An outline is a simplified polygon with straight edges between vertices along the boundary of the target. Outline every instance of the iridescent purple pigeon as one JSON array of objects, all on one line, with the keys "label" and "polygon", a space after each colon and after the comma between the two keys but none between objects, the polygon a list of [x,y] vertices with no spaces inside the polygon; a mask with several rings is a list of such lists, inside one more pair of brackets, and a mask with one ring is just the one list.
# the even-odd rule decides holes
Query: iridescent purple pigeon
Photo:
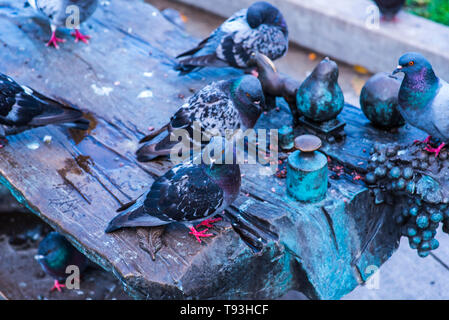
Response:
[{"label": "iridescent purple pigeon", "polygon": [[[405,76],[402,82],[399,94],[399,105],[398,109],[405,120],[410,124],[429,134],[429,137],[422,142],[428,144],[426,150],[433,153],[437,156],[445,145],[449,140],[449,84],[436,76],[430,62],[422,55],[418,53],[405,53],[399,60],[399,65],[393,73],[403,72]],[[440,145],[434,149],[430,144],[432,138]]]},{"label": "iridescent purple pigeon", "polygon": [[51,291],[58,290],[60,293],[62,288],[66,286],[62,284],[58,281],[65,281],[68,275],[66,272],[66,268],[70,265],[76,265],[82,273],[88,265],[89,260],[67,241],[64,236],[56,232],[50,232],[40,243],[38,249],[38,254],[34,257],[40,264],[43,270],[50,276],[55,279],[54,281],[54,285]]}]

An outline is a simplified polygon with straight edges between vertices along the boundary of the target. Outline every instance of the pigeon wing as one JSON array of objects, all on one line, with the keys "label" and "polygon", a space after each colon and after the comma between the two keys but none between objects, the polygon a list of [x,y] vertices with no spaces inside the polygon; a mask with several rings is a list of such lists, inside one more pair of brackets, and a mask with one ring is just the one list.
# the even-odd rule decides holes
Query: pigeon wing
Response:
[{"label": "pigeon wing", "polygon": [[47,97],[28,87],[19,85],[13,80],[5,75],[0,75],[0,124],[12,126],[41,126],[49,124],[59,124],[67,122],[75,122],[82,119],[83,114],[80,110],[60,103]]},{"label": "pigeon wing", "polygon": [[187,163],[178,165],[156,181],[153,185],[144,202],[145,211],[154,216],[167,219],[171,221],[186,222],[200,220],[212,215],[222,206],[224,199],[224,191],[206,174],[204,165],[195,165],[188,161]]}]

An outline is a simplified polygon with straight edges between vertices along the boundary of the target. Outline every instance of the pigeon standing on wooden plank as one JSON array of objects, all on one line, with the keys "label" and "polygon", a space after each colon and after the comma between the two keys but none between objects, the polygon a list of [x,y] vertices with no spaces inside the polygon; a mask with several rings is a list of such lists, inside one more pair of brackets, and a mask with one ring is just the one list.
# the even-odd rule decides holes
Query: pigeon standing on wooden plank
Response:
[{"label": "pigeon standing on wooden plank", "polygon": [[[200,243],[200,237],[208,237],[213,235],[206,233],[208,229],[200,231],[196,230],[200,226],[210,227],[212,223],[220,219],[208,219],[220,213],[234,201],[239,193],[241,182],[240,166],[235,162],[235,149],[234,145],[220,136],[212,138],[210,142],[203,150],[203,155],[210,155],[212,150],[220,153],[212,156],[216,159],[207,158],[210,160],[206,162],[204,156],[201,161],[190,160],[177,165],[155,181],[150,190],[134,201],[119,209],[120,214],[111,221],[106,230],[106,234],[124,227],[151,227],[164,225],[175,222],[180,222],[188,226],[191,232]],[[234,163],[225,163],[224,159],[229,151],[233,152]],[[194,225],[207,218],[195,228]],[[221,157],[221,163],[215,161]],[[228,148],[231,144],[233,149]]]},{"label": "pigeon standing on wooden plank", "polygon": [[[403,72],[405,76],[402,82],[399,94],[399,105],[398,109],[405,120],[413,126],[431,135],[423,142],[428,144],[426,150],[433,153],[437,156],[445,145],[449,140],[449,84],[445,81],[437,77],[429,61],[422,55],[418,53],[405,53],[399,60],[399,64],[397,68],[393,73]],[[440,145],[435,149],[429,144],[432,138]]]},{"label": "pigeon standing on wooden plank", "polygon": [[378,7],[382,15],[382,19],[386,20],[387,21],[394,21],[396,18],[397,13],[399,12],[405,3],[405,0],[374,0]]},{"label": "pigeon standing on wooden plank", "polygon": [[4,138],[8,135],[13,134],[37,127],[53,124],[62,125],[72,128],[82,130],[87,130],[89,126],[89,121],[83,118],[83,112],[68,105],[55,101],[26,86],[17,84],[14,80],[7,76],[0,73],[0,138]]},{"label": "pigeon standing on wooden plank", "polygon": [[179,61],[179,65],[175,68],[183,74],[206,67],[226,67],[230,66],[238,68],[247,69],[250,58],[252,52],[260,52],[267,56],[272,60],[277,59],[285,55],[288,49],[288,32],[287,25],[283,16],[277,8],[266,2],[256,2],[247,9],[243,9],[234,14],[219,27],[207,38],[200,42],[198,46],[180,55],[176,58],[187,57]]},{"label": "pigeon standing on wooden plank", "polygon": [[53,45],[55,48],[59,48],[58,43],[66,41],[56,37],[56,31],[58,27],[68,28],[73,26],[75,30],[72,34],[75,38],[76,42],[81,41],[87,44],[90,36],[82,34],[79,30],[80,24],[87,20],[95,11],[98,4],[98,0],[28,0],[31,6],[39,12],[47,16],[50,21],[52,34],[51,38],[47,44],[47,46]]},{"label": "pigeon standing on wooden plank", "polygon": [[35,258],[40,264],[43,270],[50,276],[55,279],[53,288],[50,291],[58,290],[60,293],[62,288],[66,286],[59,281],[65,281],[68,275],[66,272],[66,268],[72,265],[78,267],[80,272],[84,271],[88,265],[88,259],[69,243],[63,236],[56,232],[51,232],[41,241],[38,248],[38,252]]},{"label": "pigeon standing on wooden plank", "polygon": [[164,138],[158,142],[152,144],[148,143],[142,146],[137,152],[138,160],[142,162],[150,161],[155,158],[161,156],[168,156],[178,141],[172,137],[172,133],[178,129],[185,129],[189,134],[191,139],[193,138],[194,122],[201,124],[201,132],[210,132],[217,129],[224,136],[226,129],[242,129],[243,131],[249,128],[253,128],[265,108],[266,110],[264,94],[260,83],[258,79],[250,75],[246,75],[241,77],[225,81],[214,82],[208,85],[189,98],[178,110],[171,118],[169,123],[142,139],[141,143],[147,142],[152,140],[161,134],[167,134]]}]

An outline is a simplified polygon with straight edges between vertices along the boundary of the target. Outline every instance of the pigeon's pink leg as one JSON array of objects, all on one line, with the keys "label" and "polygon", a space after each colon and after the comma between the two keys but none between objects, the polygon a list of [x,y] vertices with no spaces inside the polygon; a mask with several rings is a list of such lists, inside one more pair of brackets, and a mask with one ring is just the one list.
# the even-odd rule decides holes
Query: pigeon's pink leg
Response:
[{"label": "pigeon's pink leg", "polygon": [[207,219],[203,221],[195,227],[197,228],[201,226],[206,226],[204,227],[212,228],[213,226],[212,224],[214,223],[222,220],[222,218],[217,218],[213,219]]},{"label": "pigeon's pink leg", "polygon": [[441,143],[437,148],[433,148],[429,145],[424,149],[427,151],[433,153],[435,153],[435,157],[439,157],[438,156],[441,151],[445,146],[445,143]]},{"label": "pigeon's pink leg", "polygon": [[84,35],[77,29],[74,30],[76,31],[70,34],[75,37],[75,41],[76,43],[80,41],[80,40],[86,44],[87,44],[90,42],[88,41],[91,37],[87,35]]},{"label": "pigeon's pink leg", "polygon": [[59,42],[63,43],[67,40],[59,38],[56,37],[56,31],[52,31],[52,35],[50,40],[49,41],[46,45],[48,47],[52,45],[57,49],[59,49],[59,45],[58,44]]},{"label": "pigeon's pink leg", "polygon": [[65,288],[65,285],[64,284],[60,284],[58,280],[55,280],[54,282],[54,286],[51,288],[51,292],[55,290],[58,290],[56,291],[60,292],[62,291],[61,288]]},{"label": "pigeon's pink leg", "polygon": [[414,144],[419,143],[427,144],[430,143],[431,137],[432,136],[428,136],[425,140],[422,141],[418,140],[414,140],[413,144],[414,142]]},{"label": "pigeon's pink leg", "polygon": [[191,234],[196,237],[197,240],[200,244],[201,242],[200,236],[201,237],[210,237],[214,235],[212,234],[206,234],[205,232],[209,230],[207,229],[201,231],[197,231],[194,227],[190,227],[191,232],[188,233]]}]

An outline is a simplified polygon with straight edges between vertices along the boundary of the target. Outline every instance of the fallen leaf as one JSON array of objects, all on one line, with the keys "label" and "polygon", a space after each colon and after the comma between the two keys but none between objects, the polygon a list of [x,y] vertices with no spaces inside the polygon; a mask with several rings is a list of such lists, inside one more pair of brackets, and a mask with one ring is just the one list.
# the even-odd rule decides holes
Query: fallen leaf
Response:
[{"label": "fallen leaf", "polygon": [[366,68],[365,68],[362,66],[358,65],[354,65],[353,69],[358,73],[361,74],[365,75],[370,73],[369,72]]}]

